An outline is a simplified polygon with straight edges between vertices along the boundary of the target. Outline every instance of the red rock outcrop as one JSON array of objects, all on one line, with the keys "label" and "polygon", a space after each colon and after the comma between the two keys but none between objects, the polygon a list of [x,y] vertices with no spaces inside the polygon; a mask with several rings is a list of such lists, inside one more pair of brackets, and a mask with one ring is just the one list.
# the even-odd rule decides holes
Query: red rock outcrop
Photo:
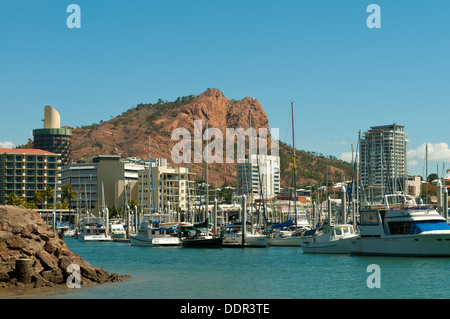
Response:
[{"label": "red rock outcrop", "polygon": [[[72,158],[86,158],[101,154],[120,154],[124,157],[138,157],[147,160],[149,156],[148,137],[151,136],[151,147],[152,157],[164,157],[172,164],[171,151],[173,147],[180,140],[171,140],[171,134],[175,128],[187,128],[194,138],[194,120],[201,120],[204,129],[207,119],[209,128],[218,128],[225,138],[227,128],[242,128],[246,130],[249,126],[249,111],[251,110],[252,127],[256,129],[263,128],[268,128],[268,119],[260,103],[255,99],[248,97],[238,101],[226,98],[220,90],[210,89],[197,96],[185,97],[173,102],[140,105],[111,120],[100,124],[73,130],[72,145]],[[224,182],[233,183],[236,179],[236,165],[226,164],[224,159],[224,164],[211,164],[209,174],[211,183],[217,182],[220,187]],[[202,165],[193,163],[189,167],[201,178],[202,174]],[[267,142],[270,148],[270,132],[267,133],[269,137]],[[223,150],[225,155],[225,144]]]},{"label": "red rock outcrop", "polygon": [[[66,280],[72,273],[67,272],[67,267],[72,264],[80,266],[81,285],[122,281],[130,276],[111,274],[99,267],[94,267],[78,255],[71,252],[65,243],[35,211],[15,206],[0,205],[0,288],[5,288],[14,285],[30,284],[34,287],[43,287],[66,284]],[[27,271],[29,278],[29,283],[21,279],[23,275],[17,267],[18,261],[26,261],[29,267]]]}]

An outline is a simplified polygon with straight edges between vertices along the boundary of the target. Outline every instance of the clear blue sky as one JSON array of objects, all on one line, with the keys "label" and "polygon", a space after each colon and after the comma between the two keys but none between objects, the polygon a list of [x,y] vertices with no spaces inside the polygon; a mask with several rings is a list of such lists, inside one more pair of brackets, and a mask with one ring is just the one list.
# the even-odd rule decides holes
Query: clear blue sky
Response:
[{"label": "clear blue sky", "polygon": [[[450,167],[449,133],[450,97],[450,2],[427,0],[410,1],[318,0],[269,1],[263,0],[119,1],[107,0],[48,0],[34,1],[0,1],[0,146],[19,145],[32,138],[32,130],[43,126],[44,105],[54,106],[62,116],[62,125],[79,126],[107,120],[142,102],[156,102],[159,98],[173,100],[180,96],[199,94],[209,88],[219,88],[228,98],[239,99],[249,96],[258,99],[267,113],[270,126],[280,128],[280,139],[292,144],[290,120],[290,100],[295,102],[296,148],[345,158],[353,143],[355,150],[359,130],[367,130],[372,126],[396,123],[405,126],[409,142],[411,173],[422,174],[424,165],[423,143],[430,143],[430,171]],[[81,29],[68,29],[66,7],[73,2],[81,7]],[[373,2],[381,7],[381,29],[368,29],[366,7]]]}]

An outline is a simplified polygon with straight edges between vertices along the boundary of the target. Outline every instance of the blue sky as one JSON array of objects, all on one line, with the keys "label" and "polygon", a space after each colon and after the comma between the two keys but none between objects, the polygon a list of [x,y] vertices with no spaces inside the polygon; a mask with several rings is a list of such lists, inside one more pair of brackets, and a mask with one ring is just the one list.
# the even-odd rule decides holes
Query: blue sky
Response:
[{"label": "blue sky", "polygon": [[[209,88],[219,88],[228,98],[239,99],[249,96],[258,99],[268,116],[270,127],[280,128],[280,139],[292,144],[290,118],[290,101],[294,100],[296,148],[347,159],[352,146],[356,149],[358,132],[368,130],[372,126],[396,123],[405,126],[410,154],[410,174],[422,174],[424,170],[424,144],[429,143],[429,172],[450,168],[449,132],[450,72],[450,1],[405,1],[321,0],[267,1],[231,0],[153,1],[55,0],[27,1],[0,1],[0,147],[25,143],[35,128],[41,128],[45,105],[51,105],[60,112],[62,125],[79,126],[109,119],[142,102],[156,102],[159,98],[173,100],[180,96],[199,94]],[[66,26],[67,6],[73,2],[81,7],[81,29],[71,29]],[[368,29],[366,7],[372,3],[378,4],[381,10],[381,29]]]}]

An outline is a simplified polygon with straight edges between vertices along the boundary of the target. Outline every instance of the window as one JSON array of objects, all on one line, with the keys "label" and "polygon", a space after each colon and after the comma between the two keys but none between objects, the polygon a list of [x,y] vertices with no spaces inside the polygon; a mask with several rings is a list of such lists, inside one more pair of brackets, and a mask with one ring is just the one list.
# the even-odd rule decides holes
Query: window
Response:
[{"label": "window", "polygon": [[388,222],[390,234],[393,235],[397,235],[410,234],[410,222],[409,221],[405,221],[401,222]]},{"label": "window", "polygon": [[378,211],[362,211],[361,214],[361,224],[364,225],[378,225]]}]

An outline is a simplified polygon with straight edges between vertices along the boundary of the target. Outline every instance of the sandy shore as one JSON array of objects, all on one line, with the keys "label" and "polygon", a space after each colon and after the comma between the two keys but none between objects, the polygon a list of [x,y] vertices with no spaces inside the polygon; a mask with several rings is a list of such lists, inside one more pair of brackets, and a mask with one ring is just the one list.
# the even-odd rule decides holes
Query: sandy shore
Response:
[{"label": "sandy shore", "polygon": [[6,288],[0,288],[0,299],[44,299],[48,297],[56,297],[72,289],[64,285],[60,285],[53,287],[49,287],[35,288],[31,285],[25,285],[23,286],[14,286]]}]

